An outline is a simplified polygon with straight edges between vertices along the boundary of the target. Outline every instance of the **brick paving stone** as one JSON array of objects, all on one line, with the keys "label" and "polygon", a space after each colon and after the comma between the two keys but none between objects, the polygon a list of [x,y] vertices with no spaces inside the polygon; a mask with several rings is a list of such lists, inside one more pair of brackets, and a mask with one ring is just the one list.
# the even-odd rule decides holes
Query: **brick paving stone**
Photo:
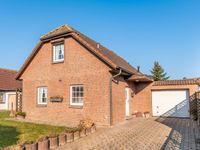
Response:
[{"label": "brick paving stone", "polygon": [[135,118],[110,128],[103,128],[99,129],[94,133],[86,137],[80,139],[72,143],[67,144],[58,148],[58,150],[150,150],[161,150],[159,149],[166,150],[200,150],[200,143],[196,143],[196,138],[200,138],[200,134],[199,129],[196,122],[192,121],[188,119],[172,118],[151,118],[147,119],[141,118]]}]

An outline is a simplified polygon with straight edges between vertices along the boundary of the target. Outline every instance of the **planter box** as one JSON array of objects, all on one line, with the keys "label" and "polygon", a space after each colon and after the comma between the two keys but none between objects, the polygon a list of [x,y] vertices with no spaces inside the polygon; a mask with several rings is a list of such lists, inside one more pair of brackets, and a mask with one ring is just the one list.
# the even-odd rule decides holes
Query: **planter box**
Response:
[{"label": "planter box", "polygon": [[84,129],[83,128],[80,132],[80,137],[85,137],[86,135],[86,130]]},{"label": "planter box", "polygon": [[86,135],[90,135],[91,133],[91,128],[86,128]]},{"label": "planter box", "polygon": [[74,140],[76,140],[80,138],[80,131],[76,131],[75,133],[74,131]]},{"label": "planter box", "polygon": [[74,134],[72,133],[66,133],[66,135],[67,143],[75,141],[74,140]]},{"label": "planter box", "polygon": [[49,140],[49,147],[50,149],[54,149],[58,147],[58,137],[50,137]]},{"label": "planter box", "polygon": [[66,142],[66,135],[64,134],[60,134],[62,135],[59,135],[58,139],[59,137],[59,145],[64,145]]},{"label": "planter box", "polygon": [[91,128],[91,133],[94,133],[96,130],[96,126],[94,124]]},{"label": "planter box", "polygon": [[25,144],[25,150],[37,150],[37,143],[33,143],[31,144]]},{"label": "planter box", "polygon": [[62,102],[63,100],[63,98],[50,98],[50,102]]},{"label": "planter box", "polygon": [[38,141],[38,150],[49,150],[49,140],[47,139],[43,139],[45,140]]}]

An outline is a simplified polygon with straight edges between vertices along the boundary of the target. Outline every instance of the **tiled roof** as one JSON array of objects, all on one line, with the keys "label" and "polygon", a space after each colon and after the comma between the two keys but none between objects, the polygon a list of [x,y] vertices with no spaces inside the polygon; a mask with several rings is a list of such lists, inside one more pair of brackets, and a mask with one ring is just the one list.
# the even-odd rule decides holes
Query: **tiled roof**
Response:
[{"label": "tiled roof", "polygon": [[6,69],[4,69],[0,68],[0,90],[16,90],[18,88],[22,88],[22,84],[21,82],[16,80],[15,77],[17,73],[17,71]]},{"label": "tiled roof", "polygon": [[174,85],[187,85],[200,84],[200,78],[196,78],[194,79],[190,79],[176,80],[168,80],[158,81],[154,81],[153,87],[154,86],[159,86]]},{"label": "tiled roof", "polygon": [[105,57],[107,58],[118,67],[120,67],[132,73],[137,73],[137,70],[131,65],[122,58],[112,51],[103,46],[97,42],[88,37],[80,32],[67,25],[64,25],[46,34],[41,37],[41,40],[45,40],[53,37],[68,33],[72,32],[74,33],[81,38],[91,46]]},{"label": "tiled roof", "polygon": [[153,82],[153,80],[149,77],[145,75],[141,74],[139,75],[138,73],[137,75],[133,75],[129,78],[128,79],[129,81],[142,82]]}]

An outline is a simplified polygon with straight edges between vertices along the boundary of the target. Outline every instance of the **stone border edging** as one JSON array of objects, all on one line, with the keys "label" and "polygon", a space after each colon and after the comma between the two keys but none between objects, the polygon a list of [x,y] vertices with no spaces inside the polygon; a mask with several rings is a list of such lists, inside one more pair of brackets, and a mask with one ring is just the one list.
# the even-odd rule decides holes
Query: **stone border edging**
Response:
[{"label": "stone border edging", "polygon": [[66,144],[69,143],[73,142],[78,139],[89,135],[95,132],[96,131],[96,127],[94,124],[92,127],[84,129],[80,131],[70,132],[72,133],[63,133],[57,136],[53,137],[44,138],[43,140],[28,144],[22,145],[23,146],[18,146],[15,148],[10,147],[6,147],[1,149],[0,150],[48,150],[58,148],[58,147]]}]

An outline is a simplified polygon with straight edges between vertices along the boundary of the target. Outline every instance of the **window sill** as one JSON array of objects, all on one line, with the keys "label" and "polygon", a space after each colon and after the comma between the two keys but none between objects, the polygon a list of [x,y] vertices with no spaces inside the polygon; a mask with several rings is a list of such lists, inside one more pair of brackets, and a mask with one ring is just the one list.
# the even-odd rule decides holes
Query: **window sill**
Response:
[{"label": "window sill", "polygon": [[38,104],[35,106],[40,107],[47,107],[47,104]]},{"label": "window sill", "polygon": [[69,108],[82,109],[83,107],[83,105],[70,105]]},{"label": "window sill", "polygon": [[52,64],[55,64],[64,63],[64,60],[60,61],[53,61]]}]

